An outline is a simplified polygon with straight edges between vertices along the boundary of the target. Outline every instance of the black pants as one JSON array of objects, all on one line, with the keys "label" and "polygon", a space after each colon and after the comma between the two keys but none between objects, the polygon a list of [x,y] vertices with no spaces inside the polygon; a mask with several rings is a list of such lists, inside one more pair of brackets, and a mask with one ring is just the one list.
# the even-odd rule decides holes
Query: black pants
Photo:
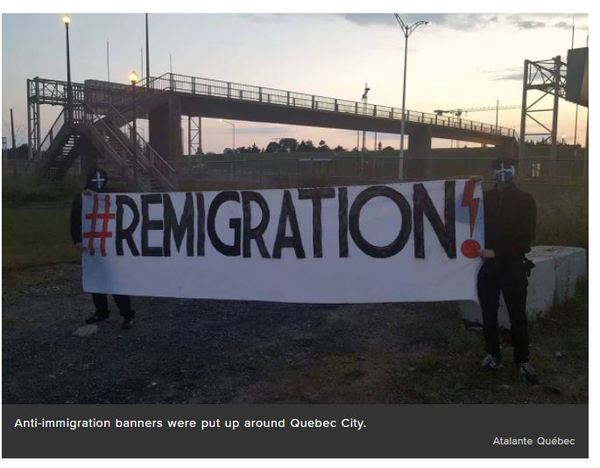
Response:
[{"label": "black pants", "polygon": [[498,315],[500,292],[502,292],[507,308],[511,325],[511,339],[514,350],[514,359],[516,363],[529,362],[529,341],[526,308],[527,286],[527,271],[525,263],[521,260],[499,261],[493,259],[485,261],[478,274],[478,294],[483,316],[483,330],[487,352],[501,359],[498,324]]},{"label": "black pants", "polygon": [[[112,295],[113,298],[119,310],[120,314],[124,317],[133,317],[135,313],[131,308],[131,304],[130,297],[125,295]],[[104,316],[109,316],[108,302],[108,298],[106,294],[93,293],[92,296],[95,307],[98,314]]]}]

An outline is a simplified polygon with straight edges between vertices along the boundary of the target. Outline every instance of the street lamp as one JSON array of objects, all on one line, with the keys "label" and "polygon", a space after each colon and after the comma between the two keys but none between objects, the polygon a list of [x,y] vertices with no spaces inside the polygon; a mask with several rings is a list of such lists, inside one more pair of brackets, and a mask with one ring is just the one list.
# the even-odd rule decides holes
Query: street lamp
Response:
[{"label": "street lamp", "polygon": [[71,21],[69,16],[65,14],[62,18],[62,20],[65,26],[66,38],[66,47],[67,69],[67,110],[66,117],[68,122],[70,123],[72,119],[72,102],[71,81],[70,58],[69,28],[70,21]]},{"label": "street lamp", "polygon": [[[368,93],[370,90],[367,83],[365,83],[364,93],[363,94],[361,98],[363,105],[363,112],[366,116],[367,112],[367,97]],[[362,146],[361,151],[366,151],[365,141],[366,137],[366,132],[363,128],[362,137]]]},{"label": "street lamp", "polygon": [[134,183],[136,190],[138,185],[137,170],[137,158],[138,154],[137,147],[137,138],[136,115],[136,100],[135,95],[136,85],[139,80],[139,78],[134,69],[129,76],[132,87],[132,134],[131,136],[133,148],[133,163]]},{"label": "street lamp", "polygon": [[402,177],[403,168],[404,148],[405,118],[405,108],[406,88],[407,66],[407,62],[408,38],[419,26],[432,24],[428,21],[420,21],[416,22],[411,25],[407,25],[398,14],[394,14],[395,17],[402,30],[405,40],[404,66],[403,85],[402,110],[401,123],[401,132],[399,170],[399,178]]},{"label": "street lamp", "polygon": [[233,147],[232,149],[235,154],[235,123],[231,122],[226,120],[220,119],[221,122],[228,124],[232,126],[233,134]]}]

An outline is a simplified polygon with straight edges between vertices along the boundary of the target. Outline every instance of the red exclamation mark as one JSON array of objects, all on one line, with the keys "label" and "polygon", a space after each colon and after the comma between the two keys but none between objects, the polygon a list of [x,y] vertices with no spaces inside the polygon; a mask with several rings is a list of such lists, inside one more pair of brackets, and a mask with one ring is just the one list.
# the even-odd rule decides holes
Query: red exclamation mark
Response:
[{"label": "red exclamation mark", "polygon": [[[463,207],[469,207],[469,213],[470,235],[472,237],[476,220],[477,213],[479,205],[479,199],[474,197],[475,181],[469,180],[465,182],[462,204]],[[466,258],[476,258],[481,248],[480,244],[475,239],[466,239],[461,246],[461,251]]]}]

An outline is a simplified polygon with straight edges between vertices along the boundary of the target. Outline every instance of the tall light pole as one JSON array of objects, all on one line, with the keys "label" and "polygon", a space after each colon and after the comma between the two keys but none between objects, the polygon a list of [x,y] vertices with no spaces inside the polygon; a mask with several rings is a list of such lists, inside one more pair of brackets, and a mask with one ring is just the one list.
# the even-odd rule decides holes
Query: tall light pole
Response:
[{"label": "tall light pole", "polygon": [[107,39],[106,48],[106,54],[107,74],[107,81],[110,82],[110,62],[109,57],[110,59],[110,53],[109,42]]},{"label": "tall light pole", "polygon": [[67,70],[67,108],[66,117],[68,122],[70,123],[72,119],[72,99],[71,80],[70,57],[69,29],[70,17],[66,14],[62,16],[62,20],[65,26],[66,38],[66,48]]},{"label": "tall light pole", "polygon": [[[149,55],[149,34],[148,19],[148,15],[146,12],[145,17],[145,28],[146,50],[146,87],[149,87],[150,69],[150,67],[149,62],[150,64]],[[142,72],[143,74],[143,69]]]},{"label": "tall light pole", "polygon": [[[575,147],[577,143],[577,138],[578,116],[578,109],[579,107],[577,103],[576,105],[575,120],[574,137],[573,141],[574,151],[576,155],[576,149]],[[573,14],[572,21],[572,32],[571,49],[575,48],[574,47],[574,36],[575,32],[574,21],[574,16]]]},{"label": "tall light pole", "polygon": [[232,126],[233,134],[233,147],[232,149],[235,154],[235,147],[236,143],[235,142],[235,123],[231,122],[226,120],[220,119],[221,122],[228,124]]},{"label": "tall light pole", "polygon": [[496,106],[495,123],[495,130],[496,132],[498,131],[498,127],[499,109],[499,99],[497,98]]},{"label": "tall light pole", "polygon": [[139,80],[137,73],[133,70],[130,74],[129,77],[132,87],[132,134],[131,136],[133,148],[133,165],[134,183],[136,191],[138,186],[137,169],[137,158],[138,154],[137,147],[137,136],[136,113],[136,98],[135,94],[136,90],[136,85]]},{"label": "tall light pole", "polygon": [[429,25],[430,21],[417,21],[411,25],[407,25],[398,14],[394,14],[395,17],[402,30],[405,40],[404,64],[403,85],[402,110],[401,123],[401,133],[399,161],[399,178],[402,177],[403,168],[404,150],[405,117],[406,86],[407,68],[407,62],[408,40],[409,36],[420,26],[425,25]]},{"label": "tall light pole", "polygon": [[[367,97],[368,93],[370,90],[367,83],[365,83],[365,87],[364,92],[361,98],[363,105],[363,114],[366,115],[367,113]],[[363,128],[362,137],[362,146],[361,151],[365,151],[366,149],[365,142],[366,136],[366,132]]]}]

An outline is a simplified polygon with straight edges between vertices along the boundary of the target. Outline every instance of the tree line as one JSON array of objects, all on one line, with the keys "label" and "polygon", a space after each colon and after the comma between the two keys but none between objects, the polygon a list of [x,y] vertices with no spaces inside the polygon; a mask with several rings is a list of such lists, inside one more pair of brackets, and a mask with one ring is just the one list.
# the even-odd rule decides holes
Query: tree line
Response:
[{"label": "tree line", "polygon": [[[248,146],[240,146],[234,150],[231,148],[225,148],[224,154],[241,153],[278,153],[301,152],[333,152],[337,153],[351,151],[355,152],[360,150],[356,147],[349,150],[340,145],[331,148],[324,140],[320,140],[316,146],[311,139],[299,141],[293,138],[283,138],[276,141],[271,141],[266,147],[260,148],[254,143]],[[379,151],[394,151],[394,148],[390,146],[382,147],[382,143],[379,141],[378,148]]]}]

